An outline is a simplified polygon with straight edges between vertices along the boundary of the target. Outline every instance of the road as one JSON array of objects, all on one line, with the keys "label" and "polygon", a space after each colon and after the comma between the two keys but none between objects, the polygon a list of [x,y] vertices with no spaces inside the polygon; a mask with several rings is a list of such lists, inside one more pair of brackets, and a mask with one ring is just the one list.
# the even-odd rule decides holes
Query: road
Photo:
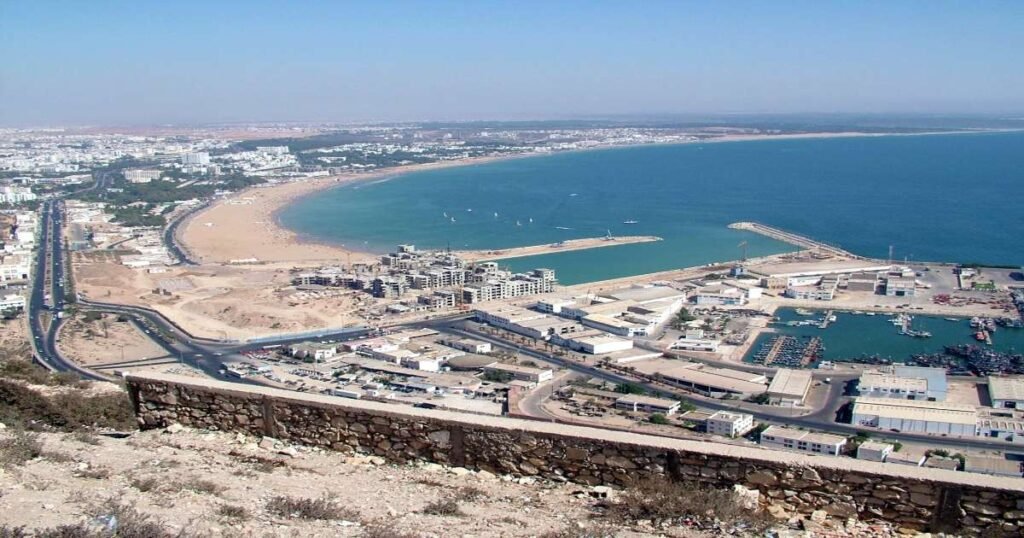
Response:
[{"label": "road", "polygon": [[177,232],[180,225],[191,215],[207,207],[210,203],[205,203],[183,213],[166,226],[163,232],[163,242],[165,246],[174,258],[182,265],[194,266],[199,265],[197,261],[190,257],[186,250],[182,248],[177,239]]}]

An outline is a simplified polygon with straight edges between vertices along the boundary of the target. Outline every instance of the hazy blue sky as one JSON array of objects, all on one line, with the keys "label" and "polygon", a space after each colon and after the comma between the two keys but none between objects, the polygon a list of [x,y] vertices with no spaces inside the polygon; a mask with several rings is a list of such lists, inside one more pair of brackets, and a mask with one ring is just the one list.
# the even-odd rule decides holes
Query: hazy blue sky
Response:
[{"label": "hazy blue sky", "polygon": [[1024,2],[914,1],[854,2],[508,1],[329,2],[193,1],[0,0],[0,124],[42,124],[204,122],[260,120],[333,121],[452,119],[524,119],[636,113],[885,112],[1024,112]]}]

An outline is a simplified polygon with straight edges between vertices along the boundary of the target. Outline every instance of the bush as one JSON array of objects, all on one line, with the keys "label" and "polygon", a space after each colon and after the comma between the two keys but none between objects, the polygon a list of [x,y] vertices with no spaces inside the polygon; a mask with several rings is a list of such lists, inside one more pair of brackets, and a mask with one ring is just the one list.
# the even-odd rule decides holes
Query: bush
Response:
[{"label": "bush", "polygon": [[129,481],[130,486],[142,492],[147,492],[155,490],[159,485],[159,480],[154,477],[132,477]]},{"label": "bush", "polygon": [[35,428],[44,427],[70,432],[89,427],[97,427],[119,429],[135,429],[137,425],[131,405],[125,392],[111,393],[89,396],[74,391],[58,394],[52,397],[43,396],[40,392],[16,382],[0,380],[0,421],[7,423],[20,424]]},{"label": "bush", "polygon": [[249,512],[245,507],[234,505],[224,504],[219,506],[216,512],[218,516],[229,519],[238,520],[247,520],[250,516]]},{"label": "bush", "polygon": [[575,525],[571,525],[559,530],[553,530],[540,535],[540,538],[615,538],[618,534],[617,529],[609,525],[599,524],[581,528]]},{"label": "bush", "polygon": [[459,516],[463,515],[457,501],[452,499],[434,501],[426,505],[421,511],[423,514],[442,516]]},{"label": "bush", "polygon": [[671,423],[669,419],[663,414],[659,413],[655,413],[649,416],[649,420],[651,423],[661,425],[667,425]]},{"label": "bush", "polygon": [[267,511],[280,517],[313,520],[339,520],[343,519],[353,521],[358,520],[358,514],[352,510],[341,506],[333,499],[327,498],[314,499],[277,496],[269,500],[266,506]]},{"label": "bush", "polygon": [[766,523],[765,518],[741,506],[732,491],[725,489],[718,489],[692,483],[672,482],[664,478],[652,478],[640,482],[624,492],[619,501],[609,506],[608,515],[617,521],[633,521],[650,520],[658,524],[664,523],[674,524],[688,518],[700,521],[709,521],[714,519],[745,524],[756,529],[764,527]]},{"label": "bush", "polygon": [[178,484],[181,490],[188,490],[196,493],[203,494],[218,495],[226,489],[226,488],[212,481],[198,478],[191,478]]},{"label": "bush", "polygon": [[28,538],[29,535],[25,531],[24,527],[13,527],[5,525],[0,526],[0,538]]},{"label": "bush", "polygon": [[81,523],[70,525],[65,525],[37,531],[35,536],[39,538],[176,538],[179,534],[168,531],[164,523],[154,519],[150,516],[139,512],[129,505],[109,502],[90,511],[89,515],[101,522],[103,526]]},{"label": "bush", "polygon": [[36,435],[25,432],[16,432],[13,436],[4,439],[0,439],[0,469],[6,469],[14,466],[21,465],[30,460],[39,457],[43,454],[42,446]]},{"label": "bush", "polygon": [[362,532],[360,535],[361,538],[418,538],[418,534],[404,532],[395,530],[392,523],[387,521],[373,521],[363,525]]}]

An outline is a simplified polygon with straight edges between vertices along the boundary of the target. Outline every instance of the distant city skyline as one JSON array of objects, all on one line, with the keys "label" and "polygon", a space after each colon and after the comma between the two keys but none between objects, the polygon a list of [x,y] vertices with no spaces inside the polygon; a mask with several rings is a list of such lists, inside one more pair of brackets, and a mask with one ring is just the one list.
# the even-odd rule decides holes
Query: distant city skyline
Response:
[{"label": "distant city skyline", "polygon": [[1024,114],[1024,74],[1019,57],[1024,48],[1024,2],[956,2],[612,2],[306,2],[76,2],[3,0],[0,4],[0,126],[157,124],[166,123],[526,120],[666,114],[910,113]]}]

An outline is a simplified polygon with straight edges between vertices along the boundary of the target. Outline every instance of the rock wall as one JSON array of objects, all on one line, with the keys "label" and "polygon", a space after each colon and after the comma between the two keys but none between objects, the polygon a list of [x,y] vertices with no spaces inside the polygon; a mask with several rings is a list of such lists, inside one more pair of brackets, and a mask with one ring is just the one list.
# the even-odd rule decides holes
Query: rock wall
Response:
[{"label": "rock wall", "polygon": [[193,427],[274,437],[296,443],[342,451],[368,452],[399,463],[420,460],[523,476],[535,476],[583,483],[625,486],[650,476],[663,476],[721,486],[739,484],[758,490],[785,511],[807,513],[821,509],[834,516],[887,520],[900,526],[926,530],[1019,535],[1024,529],[1024,479],[996,477],[824,456],[814,456],[715,443],[674,439],[606,430],[416,408],[160,374],[129,375],[126,382],[142,428],[159,428],[175,423]]}]

